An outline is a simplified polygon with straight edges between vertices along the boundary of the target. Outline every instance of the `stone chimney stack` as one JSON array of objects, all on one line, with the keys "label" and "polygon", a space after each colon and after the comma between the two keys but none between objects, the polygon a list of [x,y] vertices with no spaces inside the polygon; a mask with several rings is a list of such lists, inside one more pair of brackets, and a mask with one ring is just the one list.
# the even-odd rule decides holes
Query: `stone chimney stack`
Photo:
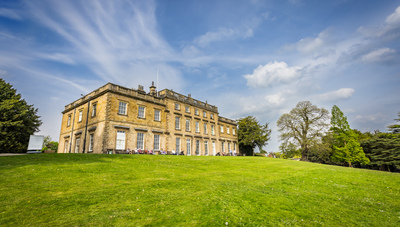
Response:
[{"label": "stone chimney stack", "polygon": [[157,92],[156,91],[156,86],[154,86],[154,81],[152,81],[152,86],[150,86],[150,93],[149,94],[153,96],[156,96]]}]

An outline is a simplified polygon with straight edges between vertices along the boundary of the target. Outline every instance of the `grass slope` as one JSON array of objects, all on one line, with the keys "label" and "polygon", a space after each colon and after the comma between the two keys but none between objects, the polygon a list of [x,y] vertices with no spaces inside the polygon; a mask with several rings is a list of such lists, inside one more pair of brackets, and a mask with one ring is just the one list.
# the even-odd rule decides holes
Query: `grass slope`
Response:
[{"label": "grass slope", "polygon": [[355,169],[278,159],[247,157],[208,157],[125,155],[50,154],[0,157],[0,226],[142,226],[146,225],[159,226],[238,226],[242,225],[259,226],[276,226],[283,225],[306,226],[400,226],[400,174],[359,169]]}]

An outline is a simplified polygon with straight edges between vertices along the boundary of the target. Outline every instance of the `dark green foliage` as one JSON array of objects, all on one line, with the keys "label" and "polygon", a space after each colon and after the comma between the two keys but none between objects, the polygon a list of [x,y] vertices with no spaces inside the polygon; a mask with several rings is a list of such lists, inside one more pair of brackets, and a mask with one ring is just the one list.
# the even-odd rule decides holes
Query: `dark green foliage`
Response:
[{"label": "dark green foliage", "polygon": [[400,171],[400,134],[384,133],[378,133],[374,138],[366,140],[361,141],[361,145],[363,148],[366,155],[371,161],[370,165],[372,169],[376,169],[388,171]]},{"label": "dark green foliage", "polygon": [[249,117],[242,118],[238,120],[238,142],[241,154],[254,155],[254,148],[257,146],[261,151],[263,146],[267,145],[267,143],[270,138],[271,131],[268,127],[268,122],[264,125],[259,124],[255,117],[251,116],[247,116]]},{"label": "dark green foliage", "polygon": [[2,79],[0,79],[0,153],[15,153],[26,152],[29,141],[29,136],[38,131],[42,122],[37,115],[37,110],[32,105],[28,105],[24,99],[21,99],[21,95],[16,93],[16,90]]},{"label": "dark green foliage", "polygon": [[53,150],[57,152],[58,148],[58,142],[52,141],[50,140],[52,140],[50,136],[46,136],[44,139],[43,146],[44,144],[42,151],[51,150]]},{"label": "dark green foliage", "polygon": [[[394,133],[400,133],[400,124],[392,124],[394,125],[389,125],[388,128],[388,130],[393,132]],[[398,119],[394,119],[395,121],[400,122],[400,112],[398,112],[398,117],[399,117]]]},{"label": "dark green foliage", "polygon": [[331,160],[331,156],[332,156],[334,152],[333,147],[334,140],[332,132],[328,132],[327,135],[323,136],[321,141],[314,142],[310,149],[309,156],[309,160],[312,162],[320,163],[325,164],[333,164],[335,163]]}]

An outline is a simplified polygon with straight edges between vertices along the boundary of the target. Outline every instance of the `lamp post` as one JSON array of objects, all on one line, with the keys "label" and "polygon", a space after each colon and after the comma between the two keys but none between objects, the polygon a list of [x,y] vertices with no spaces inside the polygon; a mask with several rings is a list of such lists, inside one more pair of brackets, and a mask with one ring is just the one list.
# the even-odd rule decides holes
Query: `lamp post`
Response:
[{"label": "lamp post", "polygon": [[89,115],[90,103],[91,96],[89,96],[88,99],[88,103],[87,116],[86,121],[85,132],[83,144],[83,149],[82,153],[85,153],[86,143],[87,130],[88,122]]}]

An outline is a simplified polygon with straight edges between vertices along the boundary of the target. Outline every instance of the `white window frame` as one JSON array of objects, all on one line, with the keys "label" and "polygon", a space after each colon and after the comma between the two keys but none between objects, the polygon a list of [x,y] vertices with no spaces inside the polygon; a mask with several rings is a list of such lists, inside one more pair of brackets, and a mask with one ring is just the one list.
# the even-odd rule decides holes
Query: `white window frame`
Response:
[{"label": "white window frame", "polygon": [[232,130],[232,134],[235,135],[236,133],[236,131],[234,127]]},{"label": "white window frame", "polygon": [[207,116],[207,115],[206,111],[203,111],[203,117],[206,118]]},{"label": "white window frame", "polygon": [[71,114],[68,115],[67,123],[67,127],[69,127],[71,124]]},{"label": "white window frame", "polygon": [[187,139],[186,142],[187,155],[189,155],[190,157],[191,153],[191,140],[189,139]]},{"label": "white window frame", "polygon": [[176,140],[176,144],[175,149],[176,147],[176,151],[178,154],[181,150],[181,138],[177,137]]},{"label": "white window frame", "polygon": [[119,150],[125,150],[126,140],[126,131],[121,130],[117,130],[116,143],[116,149]]},{"label": "white window frame", "polygon": [[75,139],[75,153],[79,153],[80,145],[80,137],[79,137]]},{"label": "white window frame", "polygon": [[199,115],[199,110],[197,109],[195,109],[195,115]]},{"label": "white window frame", "polygon": [[186,113],[190,113],[190,107],[189,106],[185,106],[185,111]]},{"label": "white window frame", "polygon": [[211,127],[211,134],[214,135],[215,135],[215,125],[212,124]]},{"label": "white window frame", "polygon": [[79,110],[78,118],[78,122],[81,122],[83,117],[83,110]]},{"label": "white window frame", "polygon": [[212,119],[214,119],[214,116],[212,112],[210,115],[211,120]]},{"label": "white window frame", "polygon": [[179,103],[175,103],[175,110],[180,110],[180,104]]},{"label": "white window frame", "polygon": [[217,155],[216,154],[216,145],[215,141],[212,141],[212,146],[213,156]]},{"label": "white window frame", "polygon": [[94,138],[94,134],[90,134],[89,137],[89,146],[88,150],[89,152],[93,152]]},{"label": "white window frame", "polygon": [[142,106],[138,106],[138,118],[145,118],[145,111],[146,107]]},{"label": "white window frame", "polygon": [[144,147],[144,133],[139,133],[141,132],[137,133],[137,146],[135,146],[139,149],[142,149],[143,151]]},{"label": "white window frame", "polygon": [[186,119],[186,131],[190,131],[190,119]]},{"label": "white window frame", "polygon": [[229,127],[226,128],[227,134],[231,134],[230,133]]},{"label": "white window frame", "polygon": [[175,117],[175,129],[180,130],[180,117]]},{"label": "white window frame", "polygon": [[221,152],[224,152],[224,142],[221,142]]},{"label": "white window frame", "polygon": [[196,143],[195,146],[196,144],[195,153],[198,157],[199,156],[201,155],[200,150],[200,140],[196,140]]},{"label": "white window frame", "polygon": [[207,125],[207,123],[204,123],[204,134],[208,134]]},{"label": "white window frame", "polygon": [[208,141],[204,141],[204,145],[205,155],[208,156],[209,155],[208,152],[209,154],[208,147]]},{"label": "white window frame", "polygon": [[127,102],[124,102],[120,101],[119,103],[118,114],[125,115],[127,115],[127,104],[128,106]]},{"label": "white window frame", "polygon": [[220,128],[220,132],[223,133],[224,133],[224,128],[221,124]]},{"label": "white window frame", "polygon": [[65,140],[64,149],[64,153],[67,153],[68,149],[68,145],[69,141],[67,140]]},{"label": "white window frame", "polygon": [[97,107],[97,103],[94,103],[92,106],[92,117],[95,117],[96,115]]},{"label": "white window frame", "polygon": [[228,141],[228,152],[232,151],[230,149],[230,143]]},{"label": "white window frame", "polygon": [[200,131],[199,127],[199,123],[197,120],[195,123],[195,127],[196,133],[199,133]]},{"label": "white window frame", "polygon": [[157,121],[161,121],[161,111],[159,110],[154,110],[154,120]]},{"label": "white window frame", "polygon": [[156,151],[160,150],[160,135],[158,134],[154,134],[154,150],[158,150]]}]

